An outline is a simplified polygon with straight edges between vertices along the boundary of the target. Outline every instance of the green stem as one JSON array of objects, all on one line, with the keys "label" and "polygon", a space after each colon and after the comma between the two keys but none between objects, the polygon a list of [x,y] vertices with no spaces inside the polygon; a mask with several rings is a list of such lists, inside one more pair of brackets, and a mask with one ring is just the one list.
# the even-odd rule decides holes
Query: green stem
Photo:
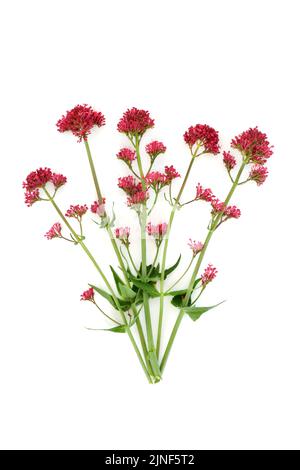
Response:
[{"label": "green stem", "polygon": [[[145,318],[147,336],[148,348],[148,354],[152,369],[156,377],[160,378],[161,376],[157,358],[155,348],[153,334],[148,294],[143,290],[143,298]],[[142,277],[144,281],[146,279],[147,271],[147,252],[146,239],[147,209],[146,204],[143,205],[140,218],[141,234],[141,245],[142,267]],[[137,161],[143,189],[145,192],[146,188],[141,158],[139,144],[141,144],[137,136],[135,142],[135,146]]]},{"label": "green stem", "polygon": [[133,267],[136,272],[137,274],[138,272],[138,270],[135,264],[131,254],[130,249],[128,245],[125,246],[129,257],[131,263]]},{"label": "green stem", "polygon": [[[213,234],[221,219],[224,213],[223,210],[214,220],[212,226],[208,231],[203,247],[200,253],[192,275],[187,291],[186,295],[183,302],[183,306],[187,305],[193,290],[194,284],[206,251]],[[184,317],[184,310],[180,310],[179,314],[177,318],[174,326],[169,340],[162,360],[160,366],[161,370],[163,371],[165,367],[174,341],[176,336],[183,317]],[[224,211],[228,204],[239,182],[241,176],[247,162],[243,162],[236,177],[232,186],[224,202]]]},{"label": "green stem", "polygon": [[[84,140],[87,155],[95,187],[98,200],[101,205],[103,199],[93,160],[89,145],[87,140]],[[110,226],[107,224],[106,229],[111,241],[114,251],[116,255],[126,283],[129,288],[130,286],[127,274],[126,268],[114,237]],[[143,349],[145,360],[148,366],[150,375],[152,375],[151,367],[149,369],[149,361],[147,353],[143,346],[145,344],[145,340],[143,330],[138,317],[136,322],[138,331],[140,338],[141,345]],[[132,308],[135,314],[137,314],[136,308],[134,305]]]},{"label": "green stem", "polygon": [[104,316],[114,323],[120,326],[121,326],[121,322],[120,324],[119,322],[115,320],[103,311],[98,305],[95,301],[93,303]]},{"label": "green stem", "polygon": [[[44,186],[44,190],[51,203],[56,211],[70,231],[76,241],[82,248],[92,262],[98,272],[102,278],[106,286],[110,292],[115,302],[123,321],[125,325],[127,325],[127,321],[124,313],[121,309],[118,300],[105,275],[101,269],[97,262],[91,253],[83,242],[74,230],[49,193]],[[152,381],[150,375],[137,346],[133,336],[129,327],[127,327],[126,331],[137,355],[140,363],[150,384]]]},{"label": "green stem", "polygon": [[186,269],[176,282],[167,290],[165,294],[167,294],[171,291],[172,291],[175,286],[180,282],[187,273],[189,270],[195,258],[193,255],[192,258]]},{"label": "green stem", "polygon": [[164,283],[165,271],[167,255],[168,246],[170,233],[174,218],[177,206],[179,202],[185,187],[193,165],[195,160],[194,156],[192,156],[184,179],[178,194],[171,212],[168,224],[167,232],[165,238],[163,254],[162,259],[161,276],[160,281],[160,299],[159,316],[158,329],[156,351],[157,357],[159,357],[161,341],[162,329],[163,320],[164,302]]}]

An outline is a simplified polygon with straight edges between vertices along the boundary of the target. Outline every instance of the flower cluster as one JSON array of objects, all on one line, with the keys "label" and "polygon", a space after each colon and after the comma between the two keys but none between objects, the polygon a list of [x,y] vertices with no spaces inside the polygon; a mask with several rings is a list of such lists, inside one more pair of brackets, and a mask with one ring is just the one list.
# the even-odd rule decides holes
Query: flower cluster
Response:
[{"label": "flower cluster", "polygon": [[268,175],[268,170],[265,166],[257,164],[256,164],[252,166],[252,167],[249,174],[249,180],[252,180],[256,182],[258,186],[262,185],[265,181]]},{"label": "flower cluster", "polygon": [[105,125],[105,118],[103,114],[94,110],[88,105],[84,104],[85,105],[78,105],[69,111],[67,111],[66,115],[63,115],[56,125],[59,132],[66,132],[70,131],[77,137],[79,142],[86,140],[91,131],[93,127],[97,126],[98,127]]},{"label": "flower cluster", "polygon": [[86,205],[70,205],[70,207],[67,211],[65,215],[66,217],[80,219],[88,210],[88,206]]},{"label": "flower cluster", "polygon": [[153,161],[158,155],[166,152],[166,147],[162,142],[156,141],[154,141],[146,145],[145,149],[146,153],[150,156]]},{"label": "flower cluster", "polygon": [[203,243],[199,241],[197,241],[190,239],[188,243],[188,246],[192,249],[193,255],[194,256],[196,256],[203,248]]},{"label": "flower cluster", "polygon": [[268,159],[273,153],[273,148],[270,144],[267,138],[266,134],[259,131],[257,127],[255,127],[243,132],[232,140],[231,144],[232,148],[238,149],[246,158],[248,162],[256,163],[262,165],[266,163]]},{"label": "flower cluster", "polygon": [[160,244],[163,238],[167,232],[168,227],[167,223],[160,223],[156,225],[153,225],[150,221],[147,225],[147,231],[148,235],[153,237],[154,238],[155,238],[157,244]]},{"label": "flower cluster", "polygon": [[117,158],[124,161],[129,164],[136,159],[136,155],[134,151],[129,148],[123,148],[118,152],[117,157]]},{"label": "flower cluster", "polygon": [[223,154],[223,160],[224,164],[228,171],[230,171],[236,166],[236,162],[237,163],[235,158],[230,152],[224,151]]},{"label": "flower cluster", "polygon": [[137,193],[142,191],[142,184],[136,180],[133,176],[130,175],[125,177],[120,177],[118,180],[118,187],[124,191],[127,195],[131,196]]},{"label": "flower cluster", "polygon": [[210,264],[209,264],[204,271],[204,272],[201,277],[202,286],[205,287],[206,287],[208,283],[212,282],[213,280],[216,276],[218,271],[217,270],[217,269]]},{"label": "flower cluster", "polygon": [[127,199],[127,203],[129,207],[141,205],[139,204],[145,204],[149,196],[148,192],[143,190],[142,190],[133,194],[129,197]]},{"label": "flower cluster", "polygon": [[190,146],[191,150],[195,144],[198,148],[202,147],[203,149],[202,153],[206,153],[219,154],[219,137],[217,131],[211,127],[207,125],[197,124],[197,125],[189,127],[189,129],[185,132],[184,137],[185,142]]},{"label": "flower cluster", "polygon": [[136,135],[141,136],[145,133],[147,129],[154,127],[154,120],[150,116],[149,112],[144,110],[140,110],[134,107],[129,109],[124,113],[117,126],[118,131],[130,135]]},{"label": "flower cluster", "polygon": [[49,240],[53,239],[54,238],[60,238],[62,237],[61,230],[62,232],[62,227],[60,223],[55,223],[45,235],[45,237]]},{"label": "flower cluster", "polygon": [[52,183],[56,190],[67,182],[67,178],[61,174],[54,173],[51,169],[46,167],[44,168],[40,168],[32,172],[28,175],[23,183],[23,187],[25,190],[25,203],[29,206],[40,200],[40,194],[39,189],[44,187],[48,183]]},{"label": "flower cluster", "polygon": [[207,202],[211,202],[213,200],[214,196],[212,190],[208,188],[206,189],[203,188],[199,182],[196,188],[196,195],[195,200],[203,200]]},{"label": "flower cluster", "polygon": [[127,227],[120,227],[115,229],[115,237],[122,242],[125,246],[129,246],[129,244],[130,228],[126,226]]},{"label": "flower cluster", "polygon": [[211,201],[212,210],[212,214],[215,215],[222,213],[223,213],[223,215],[226,219],[231,218],[239,218],[241,215],[241,211],[235,206],[225,206],[225,203],[216,198]]},{"label": "flower cluster", "polygon": [[101,203],[98,201],[94,201],[90,208],[91,212],[100,216],[101,217],[105,216],[106,210],[105,206],[106,200],[103,196]]},{"label": "flower cluster", "polygon": [[165,166],[165,173],[162,173],[158,171],[154,171],[147,174],[145,178],[145,181],[148,186],[152,187],[155,191],[159,190],[165,186],[170,185],[173,180],[174,179],[180,177],[179,173],[177,172],[173,166]]},{"label": "flower cluster", "polygon": [[81,300],[94,302],[94,290],[93,288],[89,288],[81,294]]}]

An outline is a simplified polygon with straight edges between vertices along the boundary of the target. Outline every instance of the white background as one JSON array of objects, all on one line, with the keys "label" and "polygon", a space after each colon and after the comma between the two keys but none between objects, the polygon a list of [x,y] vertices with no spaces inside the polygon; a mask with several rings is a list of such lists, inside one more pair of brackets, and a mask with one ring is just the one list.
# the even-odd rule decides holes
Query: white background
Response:
[{"label": "white background", "polygon": [[[299,353],[299,207],[299,33],[297,1],[190,1],[53,1],[11,1],[2,3],[1,20],[1,228],[1,261],[2,281],[0,329],[0,447],[8,449],[259,449],[300,448],[299,423]],[[46,165],[68,176],[69,182],[57,199],[65,209],[69,203],[89,203],[95,198],[83,150],[74,137],[57,133],[55,126],[58,117],[76,104],[86,102],[105,113],[107,125],[91,137],[91,144],[105,195],[116,202],[120,223],[131,219],[115,180],[127,172],[114,155],[125,141],[115,127],[125,108],[133,106],[149,109],[157,124],[146,139],[162,139],[169,149],[159,164],[174,164],[183,174],[189,157],[181,135],[192,124],[207,123],[218,129],[225,149],[236,134],[256,124],[267,133],[276,150],[269,164],[270,178],[260,189],[253,183],[240,188],[233,200],[242,210],[241,220],[228,222],[215,237],[205,260],[218,266],[219,276],[204,296],[207,304],[226,299],[226,303],[202,317],[197,323],[184,319],[161,385],[148,386],[126,336],[86,331],[85,326],[105,326],[91,306],[78,301],[88,282],[98,282],[97,275],[79,249],[57,240],[49,242],[42,236],[56,219],[50,207],[40,203],[29,209],[23,203],[22,181],[31,170]],[[203,239],[208,212],[197,204],[177,216],[168,263],[175,260],[180,250],[188,260],[187,238]],[[198,162],[185,196],[192,196],[198,180],[224,198],[229,186],[221,157],[208,157]],[[90,223],[88,243],[104,266],[115,261],[106,237]],[[170,310],[166,316],[173,321],[176,311]]]}]

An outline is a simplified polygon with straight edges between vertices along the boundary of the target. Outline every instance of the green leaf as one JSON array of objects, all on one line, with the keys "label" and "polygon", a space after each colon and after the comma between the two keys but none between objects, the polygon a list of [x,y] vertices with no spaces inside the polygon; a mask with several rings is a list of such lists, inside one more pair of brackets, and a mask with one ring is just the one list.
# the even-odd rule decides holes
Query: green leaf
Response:
[{"label": "green leaf", "polygon": [[114,300],[112,296],[105,291],[100,288],[90,284],[88,285],[91,287],[99,294],[107,300],[108,300],[108,302],[116,308],[116,305]]},{"label": "green leaf", "polygon": [[120,293],[124,299],[134,299],[136,296],[136,292],[129,287],[125,285],[119,283]]},{"label": "green leaf", "polygon": [[156,288],[155,287],[155,286],[150,283],[146,283],[139,280],[133,277],[132,276],[131,280],[134,285],[140,289],[145,292],[151,297],[159,297],[160,295],[160,294]]},{"label": "green leaf", "polygon": [[112,272],[116,286],[118,293],[121,295],[120,285],[124,285],[124,283],[122,279],[119,276],[111,265],[110,264],[110,268]]},{"label": "green leaf", "polygon": [[165,270],[164,277],[164,279],[166,279],[168,275],[172,273],[178,266],[180,262],[181,258],[181,254],[180,254],[178,259],[177,260],[175,264]]},{"label": "green leaf", "polygon": [[224,301],[221,302],[215,305],[208,307],[201,307],[191,306],[183,307],[184,312],[188,314],[193,321],[195,321],[199,319],[201,315],[209,310],[214,308],[218,306],[224,302]]},{"label": "green leaf", "polygon": [[102,329],[86,328],[87,330],[92,331],[108,331],[118,333],[125,333],[126,331],[126,326],[124,325],[120,325],[115,327],[107,329]]},{"label": "green leaf", "polygon": [[[183,306],[183,302],[185,298],[186,292],[185,290],[184,295],[178,295],[174,296],[172,300],[171,299],[171,304],[178,308],[182,308]],[[189,299],[188,304],[189,306],[191,303],[191,299]]]}]

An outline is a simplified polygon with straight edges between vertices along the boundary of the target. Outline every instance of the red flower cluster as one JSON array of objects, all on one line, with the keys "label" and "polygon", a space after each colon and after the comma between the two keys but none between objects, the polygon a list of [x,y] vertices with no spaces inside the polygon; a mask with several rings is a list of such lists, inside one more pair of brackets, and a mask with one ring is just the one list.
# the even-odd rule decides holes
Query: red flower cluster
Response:
[{"label": "red flower cluster", "polygon": [[208,283],[212,282],[215,277],[216,277],[218,271],[217,270],[217,269],[210,264],[209,264],[204,271],[204,272],[201,277],[202,286],[205,287]]},{"label": "red flower cluster", "polygon": [[91,133],[91,129],[96,126],[99,127],[105,125],[105,118],[103,114],[94,110],[88,105],[84,104],[75,106],[72,110],[66,112],[66,115],[63,115],[56,125],[59,132],[65,132],[70,131],[77,137],[79,142],[83,140],[87,140],[87,136]]},{"label": "red flower cluster", "polygon": [[148,111],[138,109],[134,107],[131,109],[129,109],[124,113],[117,126],[118,131],[122,133],[131,134],[136,134],[142,136],[146,130],[154,126],[154,120],[150,116]]},{"label": "red flower cluster", "polygon": [[195,200],[203,200],[209,202],[210,202],[213,200],[214,196],[211,189],[208,188],[206,189],[203,188],[199,182],[196,188],[196,195]]},{"label": "red flower cluster", "polygon": [[67,211],[65,215],[66,217],[75,218],[80,218],[87,212],[88,208],[88,206],[86,205],[71,205],[69,209]]},{"label": "red flower cluster", "polygon": [[265,181],[268,175],[268,169],[262,165],[256,164],[252,166],[252,167],[249,174],[249,179],[254,181],[256,182],[258,186],[263,184]]},{"label": "red flower cluster", "polygon": [[166,149],[166,147],[162,142],[154,141],[146,145],[145,149],[147,154],[153,159],[157,157],[159,154],[164,153],[165,153]]},{"label": "red flower cluster", "polygon": [[150,221],[147,225],[147,232],[149,236],[153,236],[156,239],[160,240],[163,238],[167,231],[168,227],[167,223],[160,223],[156,225],[153,225]]},{"label": "red flower cluster", "polygon": [[142,191],[142,184],[136,180],[133,176],[130,175],[126,177],[120,177],[118,180],[118,187],[124,191],[127,194],[131,196],[141,191]]},{"label": "red flower cluster", "polygon": [[156,171],[151,172],[146,175],[145,180],[146,184],[153,188],[156,191],[171,183],[174,178],[180,177],[179,173],[175,170],[173,166],[168,167],[167,165],[165,168],[165,173],[163,173]]},{"label": "red flower cluster", "polygon": [[52,183],[56,189],[62,186],[67,182],[67,178],[60,174],[53,173],[51,169],[47,168],[39,168],[28,175],[23,183],[23,188],[26,190],[25,195],[25,202],[28,207],[40,199],[39,188],[44,187],[48,183]]},{"label": "red flower cluster", "polygon": [[92,288],[87,289],[89,290],[84,291],[81,295],[81,300],[87,301],[91,301],[94,302],[94,289]]},{"label": "red flower cluster", "polygon": [[149,196],[147,191],[145,191],[141,190],[141,191],[135,193],[128,197],[127,202],[128,206],[130,207],[135,205],[144,204],[147,200]]},{"label": "red flower cluster", "polygon": [[165,175],[167,184],[171,183],[173,180],[174,179],[180,177],[180,175],[173,166],[173,165],[169,166],[165,166]]},{"label": "red flower cluster", "polygon": [[60,223],[55,223],[45,235],[45,237],[49,240],[55,238],[59,238],[63,235],[61,233],[62,227]]},{"label": "red flower cluster", "polygon": [[129,148],[123,148],[118,152],[117,157],[117,158],[129,163],[135,160],[136,158],[135,152]]},{"label": "red flower cluster", "polygon": [[105,215],[105,210],[106,212],[105,206],[106,200],[103,196],[101,204],[99,201],[94,201],[94,203],[92,204],[90,209],[92,213],[97,214],[101,217]]},{"label": "red flower cluster", "polygon": [[120,227],[115,229],[115,234],[116,238],[120,240],[123,244],[128,245],[129,245],[130,228],[126,226],[127,227]]},{"label": "red flower cluster", "polygon": [[226,219],[231,218],[239,218],[241,215],[241,211],[235,206],[225,206],[224,202],[220,201],[220,200],[216,198],[211,201],[212,210],[212,214],[215,215],[222,212]]},{"label": "red flower cluster", "polygon": [[234,156],[229,152],[224,151],[223,154],[223,161],[228,171],[231,171],[236,165],[236,160]]},{"label": "red flower cluster", "polygon": [[257,127],[255,127],[243,132],[232,140],[231,145],[232,147],[237,149],[243,153],[249,162],[257,163],[262,165],[266,163],[268,159],[273,153],[272,147],[267,139],[266,134],[259,131]]},{"label": "red flower cluster", "polygon": [[184,137],[185,142],[192,148],[195,144],[199,145],[204,148],[203,153],[207,153],[218,154],[219,152],[219,139],[217,131],[211,127],[207,125],[197,124],[197,125],[189,127],[189,129],[185,132]]}]

